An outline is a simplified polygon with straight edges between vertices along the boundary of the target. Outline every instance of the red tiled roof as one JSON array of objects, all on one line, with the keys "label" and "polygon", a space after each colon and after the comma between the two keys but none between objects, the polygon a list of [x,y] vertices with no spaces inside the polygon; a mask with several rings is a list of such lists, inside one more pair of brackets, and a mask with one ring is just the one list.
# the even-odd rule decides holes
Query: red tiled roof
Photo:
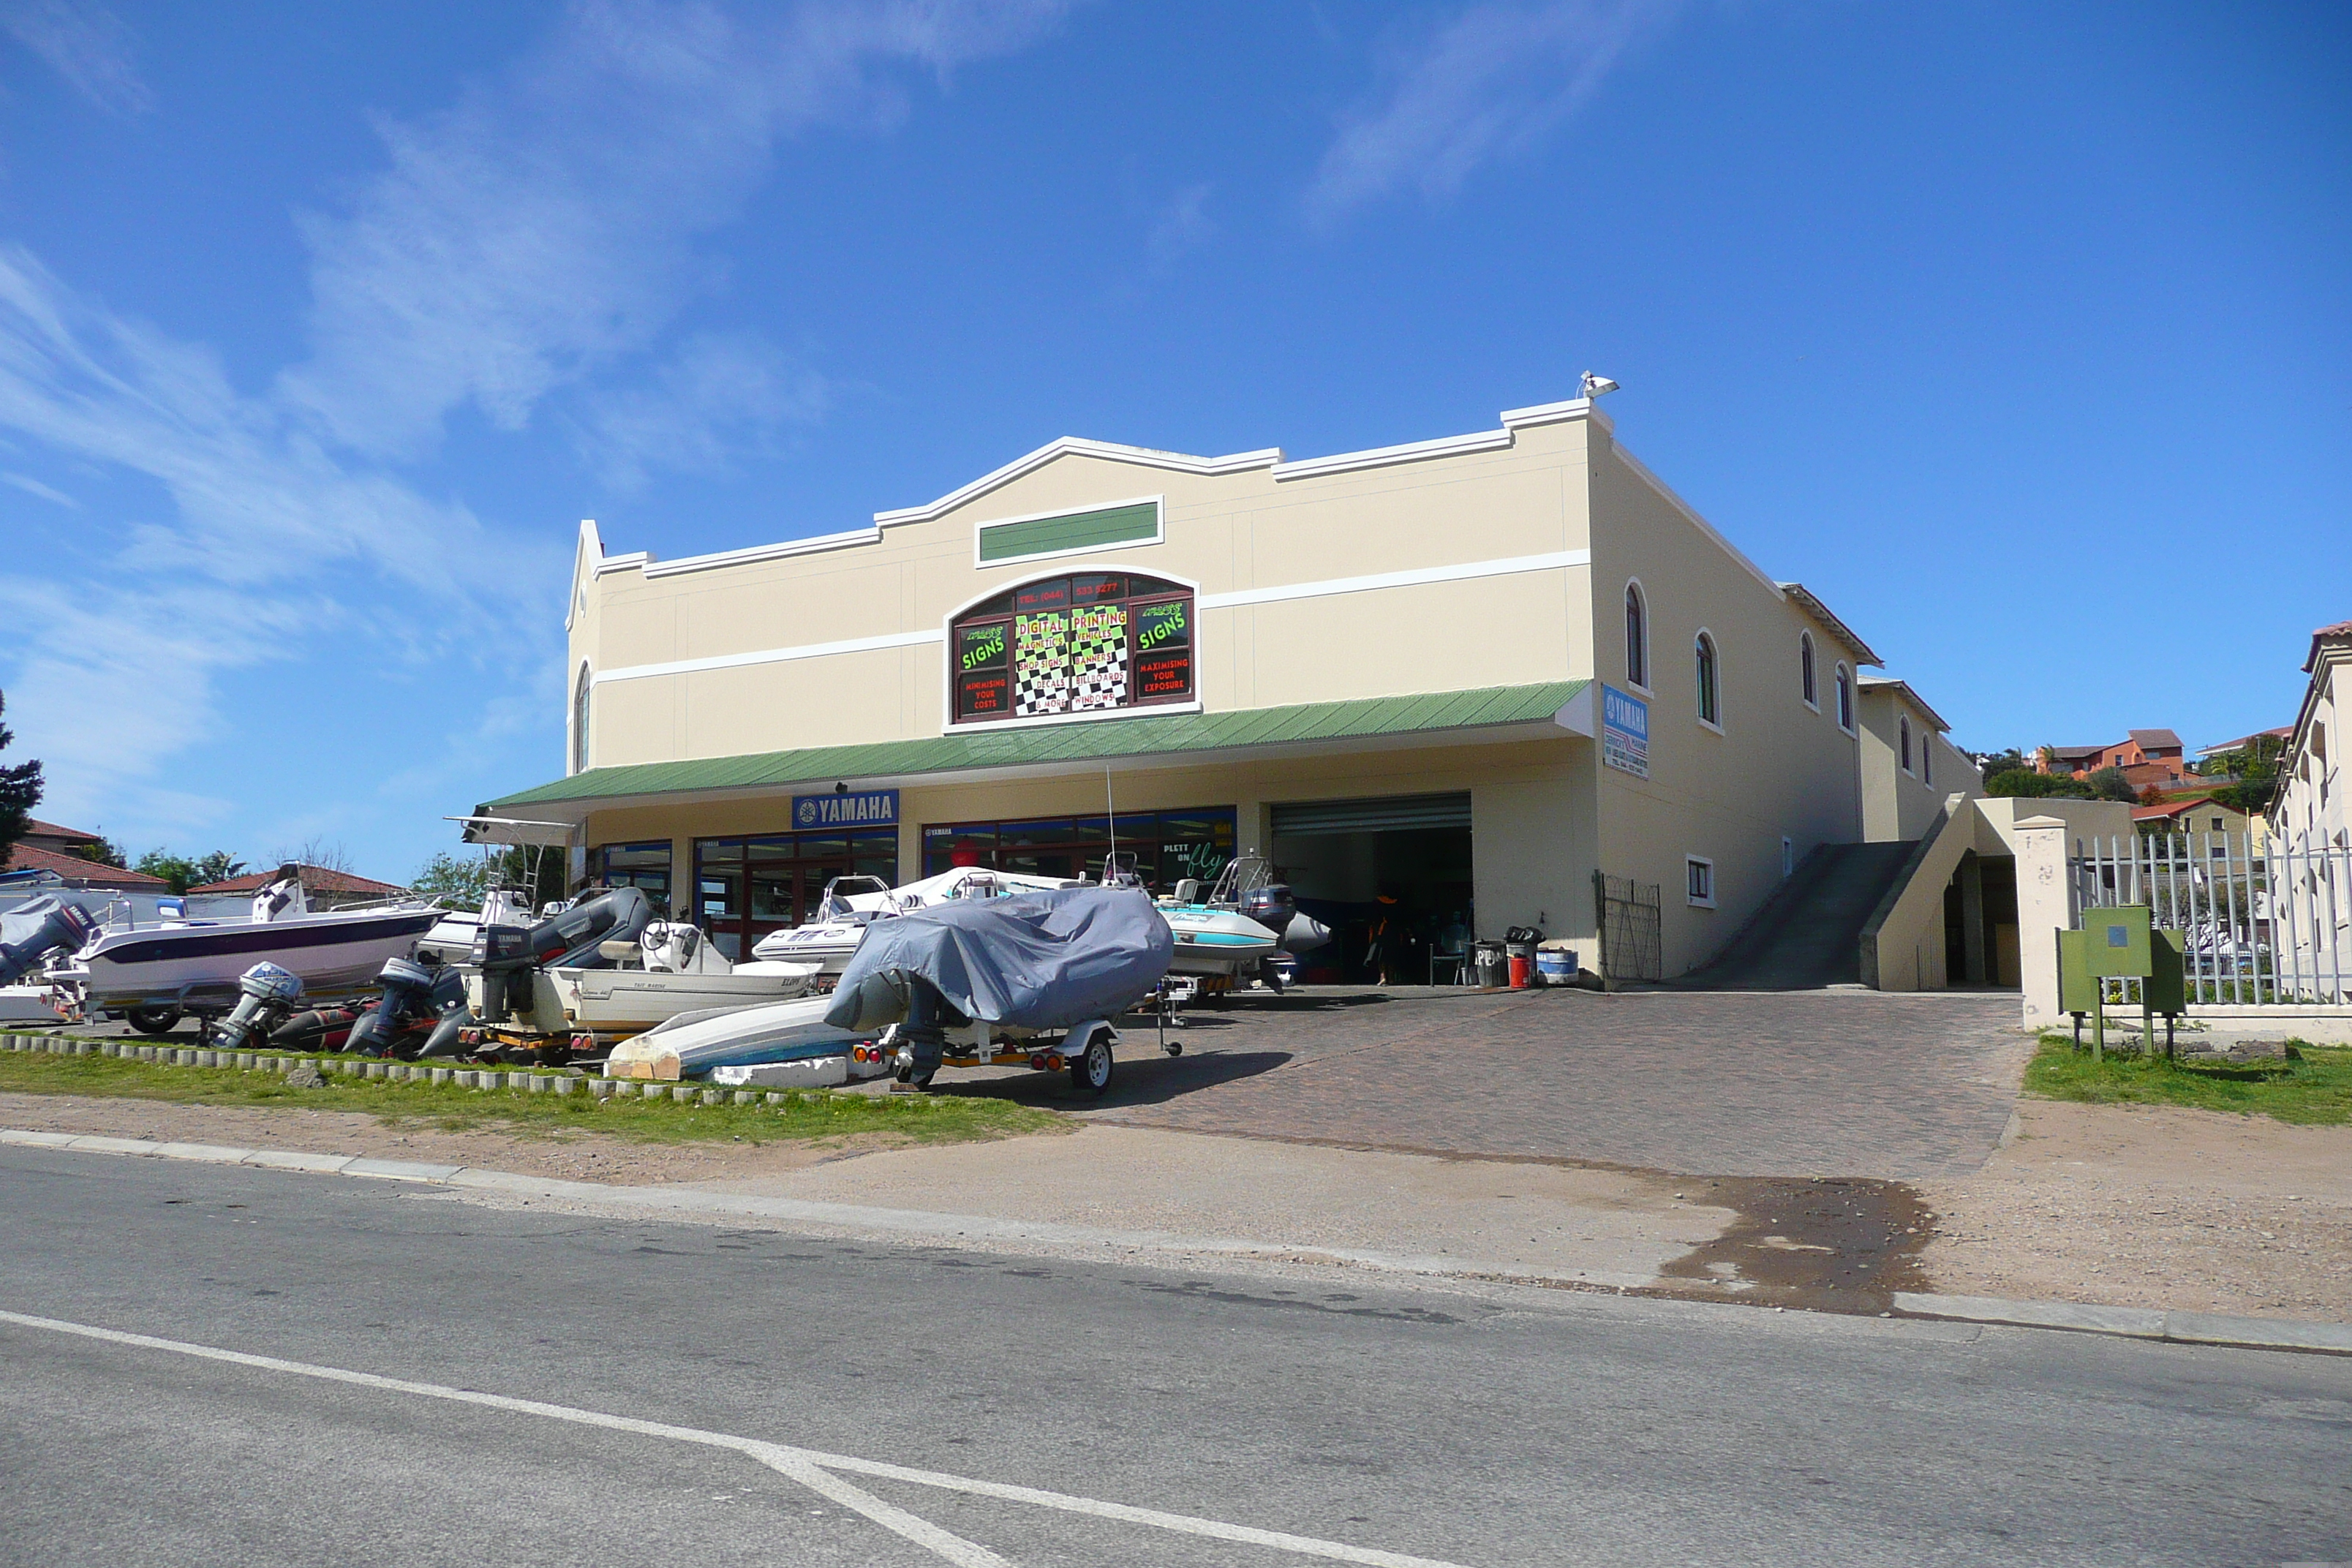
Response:
[{"label": "red tiled roof", "polygon": [[2135,822],[2175,816],[2200,807],[2210,806],[2216,809],[2234,812],[2237,808],[2213,801],[2210,795],[2197,795],[2155,805],[2137,806],[2131,811]]},{"label": "red tiled roof", "polygon": [[2312,672],[2317,661],[2320,647],[2322,643],[2352,639],[2352,621],[2344,621],[2317,628],[2312,635],[2311,651],[2303,667],[2305,673]]},{"label": "red tiled roof", "polygon": [[12,871],[49,870],[71,881],[129,889],[169,889],[164,879],[129,869],[100,865],[82,858],[20,843],[13,847],[5,869]]},{"label": "red tiled roof", "polygon": [[100,842],[100,835],[72,828],[37,819],[28,819],[26,833],[36,836],[66,838],[94,842]]},{"label": "red tiled roof", "polygon": [[[344,872],[305,865],[300,868],[300,879],[305,889],[312,892],[365,894],[388,896],[406,890],[399,887]],[[191,893],[251,893],[268,886],[277,879],[277,868],[267,869],[191,889]]]}]

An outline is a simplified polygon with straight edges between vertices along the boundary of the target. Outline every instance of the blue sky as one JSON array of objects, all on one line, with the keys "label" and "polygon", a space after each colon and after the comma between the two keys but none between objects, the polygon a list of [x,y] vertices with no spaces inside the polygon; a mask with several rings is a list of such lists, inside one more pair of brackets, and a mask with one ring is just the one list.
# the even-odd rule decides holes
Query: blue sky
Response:
[{"label": "blue sky", "polygon": [[2177,726],[2193,746],[2292,718],[2308,630],[2352,615],[2352,19],[2342,6],[1635,3],[1054,5],[148,6],[0,0],[0,686],[21,754],[47,762],[50,816],[147,847],[266,857],[317,839],[396,880],[453,838],[441,816],[562,772],[562,595],[577,519],[596,517],[610,548],[677,555],[835,530],[936,495],[1064,433],[1208,454],[1278,445],[1297,457],[1491,427],[1496,410],[1569,395],[1587,366],[1615,377],[1618,436],[1769,572],[1815,587],[1979,749]]}]

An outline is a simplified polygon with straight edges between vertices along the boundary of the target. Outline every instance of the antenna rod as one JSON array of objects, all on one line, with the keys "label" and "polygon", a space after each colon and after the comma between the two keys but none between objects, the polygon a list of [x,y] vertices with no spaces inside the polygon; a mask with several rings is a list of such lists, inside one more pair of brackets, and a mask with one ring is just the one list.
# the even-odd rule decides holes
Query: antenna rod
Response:
[{"label": "antenna rod", "polygon": [[1109,884],[1114,869],[1117,843],[1115,802],[1110,765],[1107,761],[1105,766],[1107,810],[1109,832],[1109,850],[1107,855],[1102,880],[1106,885]]}]

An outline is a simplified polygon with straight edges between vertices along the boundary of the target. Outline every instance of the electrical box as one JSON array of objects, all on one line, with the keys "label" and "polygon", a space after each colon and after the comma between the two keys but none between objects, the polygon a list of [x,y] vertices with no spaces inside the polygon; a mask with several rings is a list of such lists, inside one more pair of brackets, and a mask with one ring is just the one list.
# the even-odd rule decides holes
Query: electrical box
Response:
[{"label": "electrical box", "polygon": [[2097,982],[2091,974],[2084,958],[2084,931],[2062,930],[2056,932],[2061,1011],[2074,1016],[2078,1021],[2097,1008]]},{"label": "electrical box", "polygon": [[2151,971],[2143,980],[2143,994],[2148,1012],[2171,1017],[2182,1016],[2187,1010],[2184,954],[2186,937],[2185,931],[2156,927],[2151,933]]},{"label": "electrical box", "polygon": [[2085,910],[2082,918],[2084,965],[2093,977],[2147,977],[2152,973],[2153,953],[2150,909],[2144,905],[2129,905]]}]

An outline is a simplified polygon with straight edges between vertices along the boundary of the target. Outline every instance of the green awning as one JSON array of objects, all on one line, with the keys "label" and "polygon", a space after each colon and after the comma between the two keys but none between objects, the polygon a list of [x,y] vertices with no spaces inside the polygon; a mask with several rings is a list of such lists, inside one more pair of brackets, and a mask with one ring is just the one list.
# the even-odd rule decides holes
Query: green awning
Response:
[{"label": "green awning", "polygon": [[1589,681],[1559,682],[1204,713],[1163,715],[954,734],[912,740],[595,768],[485,804],[483,811],[706,791],[907,778],[999,768],[1227,751],[1314,742],[1547,723],[1586,690]]}]

